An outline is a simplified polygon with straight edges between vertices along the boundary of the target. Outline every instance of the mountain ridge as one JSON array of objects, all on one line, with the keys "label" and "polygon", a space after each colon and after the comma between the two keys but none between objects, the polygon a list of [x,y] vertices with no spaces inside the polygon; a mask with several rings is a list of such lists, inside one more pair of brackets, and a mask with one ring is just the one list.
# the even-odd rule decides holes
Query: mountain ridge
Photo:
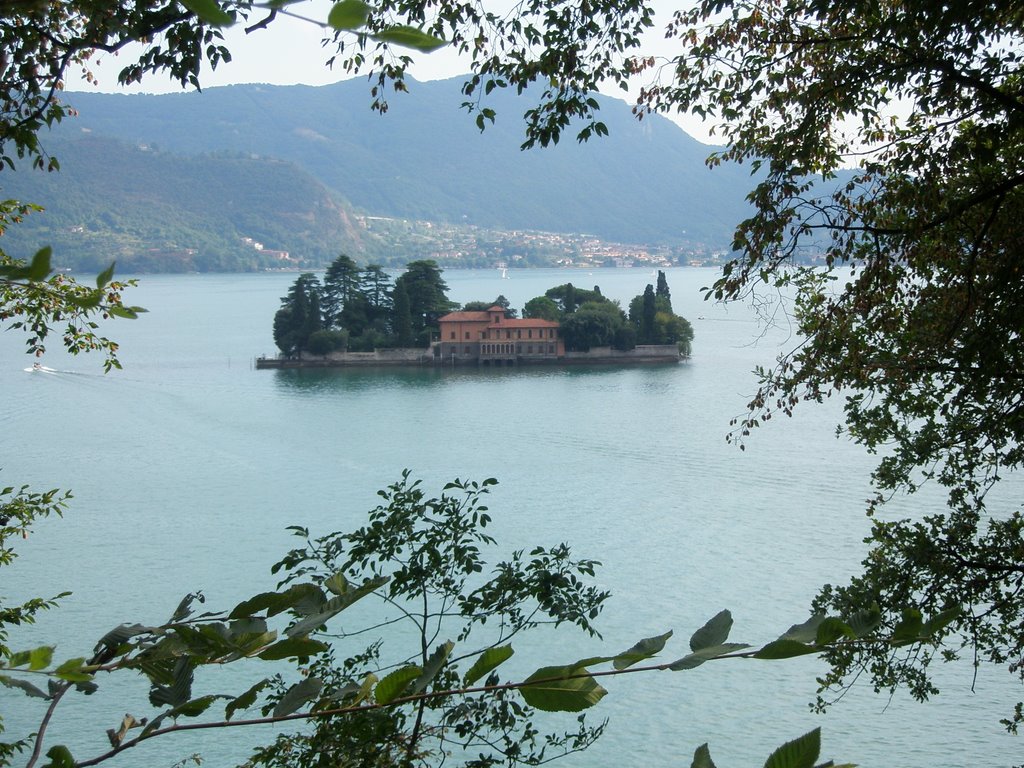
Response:
[{"label": "mountain ridge", "polygon": [[461,78],[409,83],[409,93],[393,94],[385,116],[370,111],[367,84],[356,79],[323,86],[234,85],[161,96],[69,93],[64,97],[79,113],[73,124],[137,143],[158,143],[162,148],[186,154],[230,150],[290,160],[359,208],[373,214],[516,228],[592,233],[601,238],[621,241],[674,243],[690,239],[728,243],[734,225],[746,212],[747,170],[733,166],[710,170],[703,163],[713,148],[696,141],[668,119],[654,114],[637,121],[625,101],[597,95],[610,135],[578,146],[569,132],[556,147],[520,152],[523,134],[520,116],[531,103],[528,94],[520,97],[496,88],[488,103],[497,113],[496,122],[481,133],[462,107]]},{"label": "mountain ridge", "polygon": [[[297,252],[304,263],[323,263],[342,250],[364,260],[386,260],[396,244],[359,226],[353,212],[493,229],[583,233],[608,241],[670,247],[716,249],[728,245],[734,224],[749,213],[744,196],[751,183],[746,169],[729,166],[709,170],[703,161],[714,148],[702,144],[658,114],[636,120],[626,102],[599,95],[600,114],[611,135],[578,145],[569,131],[557,146],[523,152],[521,114],[531,103],[527,97],[496,90],[487,105],[497,112],[496,122],[481,133],[461,106],[460,78],[452,80],[409,83],[410,92],[393,95],[386,115],[371,112],[367,84],[351,80],[324,86],[235,85],[164,95],[69,92],[61,97],[77,112],[42,140],[60,157],[67,181],[24,181],[23,171],[3,177],[6,195],[45,203],[63,230],[77,228],[64,212],[71,198],[82,208],[91,196],[96,210],[81,214],[97,220],[137,207],[132,226],[141,231],[154,186],[167,186],[152,213],[175,220],[185,234],[221,226],[222,233],[200,237],[203,252],[215,251],[200,268],[224,269],[235,259],[246,269],[268,266],[239,244],[243,236],[268,240],[267,247]],[[253,199],[261,187],[267,188],[261,211],[217,210],[216,197]],[[102,166],[89,156],[103,137],[125,143],[122,149],[102,151]],[[293,222],[312,221],[304,231],[287,232],[289,204]],[[244,179],[249,188],[231,191],[226,177]],[[180,183],[170,177],[174,165],[191,174]],[[130,183],[135,175],[150,178],[148,189]],[[188,200],[191,193],[207,200],[196,209]],[[420,258],[431,254],[411,252],[404,257]]]}]

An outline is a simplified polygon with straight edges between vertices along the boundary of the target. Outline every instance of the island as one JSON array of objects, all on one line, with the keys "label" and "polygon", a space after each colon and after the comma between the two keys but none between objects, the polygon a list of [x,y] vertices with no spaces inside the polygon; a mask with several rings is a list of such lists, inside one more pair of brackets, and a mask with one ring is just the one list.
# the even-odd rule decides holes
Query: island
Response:
[{"label": "island", "polygon": [[460,306],[449,300],[441,269],[432,260],[414,261],[392,282],[380,265],[359,266],[343,253],[328,268],[322,282],[312,272],[299,275],[274,318],[274,339],[280,350],[279,356],[256,358],[256,369],[307,368],[357,366],[450,366],[511,367],[523,365],[559,365],[676,363],[688,357],[694,332],[689,322],[672,311],[671,298],[664,272],[658,272],[656,285],[650,284],[624,308],[602,295],[598,285],[589,291],[569,283],[552,288],[527,302],[520,315],[502,295],[490,302],[474,301]]}]

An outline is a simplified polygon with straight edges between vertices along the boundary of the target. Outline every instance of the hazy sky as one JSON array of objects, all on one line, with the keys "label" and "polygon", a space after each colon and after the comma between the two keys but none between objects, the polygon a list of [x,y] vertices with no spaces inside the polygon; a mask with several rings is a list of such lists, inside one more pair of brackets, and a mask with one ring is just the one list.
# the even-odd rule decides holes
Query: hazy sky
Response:
[{"label": "hazy sky", "polygon": [[[241,25],[226,31],[227,45],[232,54],[232,61],[213,70],[205,70],[200,79],[204,87],[241,83],[297,84],[320,85],[336,82],[345,76],[340,67],[332,71],[324,65],[330,51],[321,46],[323,30],[315,24],[280,15],[268,28],[246,35]],[[92,90],[158,93],[181,91],[180,86],[167,78],[150,76],[139,86],[124,90],[117,85],[116,76],[129,57],[127,51],[120,56],[107,54],[98,57],[93,68],[99,79],[99,86],[93,86],[76,76],[68,77],[67,90]],[[417,80],[430,80],[454,77],[468,72],[468,63],[449,50],[443,49],[429,54],[413,53],[416,63],[410,72]],[[290,6],[299,12],[314,19],[326,19],[331,2],[323,0],[311,0]],[[663,37],[662,29],[668,17],[666,13],[658,18],[646,52],[667,54],[671,51]],[[693,118],[671,117],[699,141],[712,142],[705,125]],[[616,88],[609,88],[604,92],[611,96],[628,99],[629,95]]]}]

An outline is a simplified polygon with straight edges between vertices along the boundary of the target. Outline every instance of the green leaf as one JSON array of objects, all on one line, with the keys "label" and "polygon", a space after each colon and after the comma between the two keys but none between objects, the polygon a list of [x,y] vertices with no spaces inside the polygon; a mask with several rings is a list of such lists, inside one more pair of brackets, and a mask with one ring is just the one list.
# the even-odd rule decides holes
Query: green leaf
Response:
[{"label": "green leaf", "polygon": [[354,30],[365,26],[369,17],[370,7],[361,0],[342,0],[334,4],[328,15],[328,25],[337,30]]},{"label": "green leaf", "polygon": [[318,695],[323,686],[322,680],[314,677],[309,677],[290,687],[273,710],[273,717],[279,717],[294,713]]},{"label": "green leaf", "polygon": [[323,625],[331,618],[347,608],[362,598],[370,594],[380,587],[388,583],[389,577],[384,576],[368,580],[358,588],[352,589],[327,601],[320,612],[306,617],[287,629],[285,633],[290,637],[305,635]]},{"label": "green leaf", "polygon": [[84,310],[89,310],[97,308],[100,304],[103,298],[102,292],[98,290],[90,291],[86,296],[67,296],[67,301],[71,304]]},{"label": "green leaf", "polygon": [[105,649],[109,649],[110,652],[116,653],[120,646],[133,637],[151,632],[153,628],[138,624],[122,624],[105,634],[97,643],[94,650],[98,654]]},{"label": "green leaf", "polygon": [[716,658],[750,647],[748,644],[738,643],[725,643],[718,645],[705,647],[674,662],[667,668],[673,671],[679,671],[693,669],[712,659]]},{"label": "green leaf", "polygon": [[691,764],[691,768],[717,768],[711,758],[707,743],[704,743],[695,750],[693,760]]},{"label": "green leaf", "polygon": [[138,314],[133,309],[119,305],[116,305],[109,307],[108,311],[110,315],[127,319],[138,319]]},{"label": "green leaf", "polygon": [[661,635],[643,639],[626,651],[613,658],[613,669],[620,670],[625,669],[640,661],[653,657],[662,651],[668,639],[672,637],[673,633],[671,630]]},{"label": "green leaf", "polygon": [[[99,274],[96,279],[96,283],[97,289],[103,290],[111,281],[115,270],[115,262],[112,262],[109,267]],[[188,3],[184,3],[188,7]]]},{"label": "green leaf", "polygon": [[182,5],[197,16],[204,22],[215,27],[224,27],[233,25],[235,20],[234,16],[224,11],[215,0],[180,0]]},{"label": "green leaf", "polygon": [[488,648],[478,657],[472,666],[466,673],[463,679],[464,685],[470,686],[496,668],[514,655],[514,651],[511,645]]},{"label": "green leaf", "polygon": [[[539,669],[527,678],[525,687],[520,688],[520,692],[527,704],[541,711],[565,711],[576,712],[593,706],[607,693],[584,668],[572,666],[554,666]],[[570,677],[576,675],[584,675],[579,677]]]},{"label": "green leaf", "polygon": [[381,704],[386,704],[401,696],[406,690],[411,682],[419,677],[424,672],[421,667],[414,665],[408,665],[392,672],[379,681],[375,687],[374,694],[376,701]]},{"label": "green leaf", "polygon": [[52,271],[51,264],[52,251],[50,247],[44,247],[34,254],[33,258],[26,275],[27,279],[34,282],[38,282],[46,279]]},{"label": "green leaf", "polygon": [[926,622],[922,630],[922,635],[926,637],[932,637],[961,615],[963,611],[963,607],[958,605],[953,608],[941,612],[935,615]]},{"label": "green leaf", "polygon": [[859,611],[849,618],[848,623],[857,638],[863,638],[879,626],[881,622],[881,612],[877,605],[867,609]]},{"label": "green leaf", "polygon": [[846,637],[852,639],[856,637],[852,628],[840,619],[833,617],[829,617],[822,622],[818,629],[815,641],[817,645],[822,646],[829,645],[842,637]]},{"label": "green leaf", "polygon": [[[175,660],[173,666],[170,670],[169,684],[154,684],[149,693],[150,702],[156,707],[167,705],[174,707],[180,706],[191,699],[191,692],[194,674],[194,661],[189,657],[182,657]],[[149,669],[144,670],[149,676]],[[153,670],[162,672],[164,670]]]},{"label": "green leaf", "polygon": [[902,619],[894,629],[890,640],[893,645],[898,646],[909,644],[918,641],[921,637],[923,626],[923,621],[921,612],[916,609],[910,608],[904,608],[902,614]]},{"label": "green leaf", "polygon": [[791,639],[781,638],[768,644],[753,654],[752,659],[775,660],[791,658],[816,653],[820,650],[814,646],[803,643]]},{"label": "green leaf", "polygon": [[240,709],[244,710],[252,706],[255,702],[259,693],[270,684],[270,679],[268,678],[255,684],[242,694],[228,703],[225,708],[225,719],[230,720],[234,713]]},{"label": "green leaf", "polygon": [[75,768],[76,763],[68,748],[62,745],[55,745],[47,751],[46,755],[50,761],[43,765],[43,768]]},{"label": "green leaf", "polygon": [[346,593],[349,588],[349,583],[341,570],[328,579],[324,581],[324,586],[332,593],[336,595],[341,595]]},{"label": "green leaf", "polygon": [[173,718],[182,717],[195,717],[203,714],[217,699],[230,698],[222,695],[206,695],[186,702],[171,710],[167,715]]},{"label": "green leaf", "polygon": [[268,618],[304,604],[317,605],[319,610],[326,601],[322,590],[314,584],[304,583],[293,585],[284,592],[272,592],[260,593],[236,605],[228,616],[229,620],[252,616],[265,610]]},{"label": "green leaf", "polygon": [[86,660],[83,658],[74,658],[64,662],[54,670],[54,675],[59,678],[71,682],[87,682],[93,680],[93,674],[83,669],[86,665]]},{"label": "green leaf", "polygon": [[378,681],[377,676],[372,673],[368,673],[360,685],[359,691],[353,703],[358,704],[371,699],[374,687]]},{"label": "green leaf", "polygon": [[0,684],[9,688],[18,688],[31,697],[49,699],[48,695],[34,685],[23,680],[2,675],[0,675]]},{"label": "green leaf", "polygon": [[826,618],[824,614],[819,613],[812,616],[805,622],[801,624],[791,626],[779,639],[792,640],[801,643],[810,643],[816,641],[818,627]]},{"label": "green leaf", "polygon": [[820,752],[820,728],[817,728],[808,733],[783,745],[773,752],[766,762],[764,768],[813,768]]},{"label": "green leaf", "polygon": [[6,666],[10,668],[28,666],[31,671],[45,670],[49,666],[53,656],[53,646],[49,645],[42,645],[37,648],[33,648],[30,650],[20,650],[16,653],[11,653]]},{"label": "green leaf", "polygon": [[729,610],[723,610],[711,619],[701,628],[694,633],[690,641],[690,649],[695,652],[707,647],[720,645],[727,640],[733,621]]},{"label": "green leaf", "polygon": [[424,52],[430,52],[448,44],[446,40],[434,36],[414,27],[403,25],[395,25],[370,36],[375,40]]},{"label": "green leaf", "polygon": [[268,661],[285,659],[293,657],[306,658],[326,651],[329,646],[324,643],[305,637],[298,637],[294,638],[287,638],[272,645],[262,652],[258,654],[258,658]]},{"label": "green leaf", "polygon": [[448,641],[437,647],[433,653],[427,660],[422,672],[413,682],[409,691],[409,695],[415,695],[423,692],[429,684],[443,668],[454,646],[451,641]]}]

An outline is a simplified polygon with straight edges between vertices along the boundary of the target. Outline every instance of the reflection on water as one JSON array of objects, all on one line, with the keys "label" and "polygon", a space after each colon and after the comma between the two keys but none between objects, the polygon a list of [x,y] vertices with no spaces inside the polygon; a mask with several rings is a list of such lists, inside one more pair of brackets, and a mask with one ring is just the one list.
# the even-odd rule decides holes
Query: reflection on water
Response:
[{"label": "reflection on water", "polygon": [[[523,366],[508,368],[423,366],[419,367],[385,366],[353,366],[332,368],[280,369],[259,373],[272,376],[276,387],[284,393],[346,391],[386,391],[394,389],[433,389],[462,384],[485,385],[504,384],[515,382],[560,379],[611,381],[630,368],[622,366]],[[645,370],[671,375],[686,363],[675,365],[651,366]]]}]

